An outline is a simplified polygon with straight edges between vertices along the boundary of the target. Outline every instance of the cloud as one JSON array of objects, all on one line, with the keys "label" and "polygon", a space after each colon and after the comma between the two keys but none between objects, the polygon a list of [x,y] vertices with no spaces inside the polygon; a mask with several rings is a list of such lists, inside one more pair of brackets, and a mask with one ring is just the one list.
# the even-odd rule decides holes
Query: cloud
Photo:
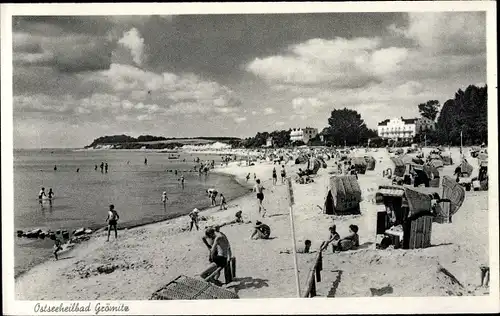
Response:
[{"label": "cloud", "polygon": [[264,114],[266,115],[270,115],[276,113],[276,112],[273,108],[269,107],[268,107],[264,109]]},{"label": "cloud", "polygon": [[427,12],[425,13],[408,13],[408,26],[400,28],[393,24],[389,28],[393,33],[404,36],[415,41],[420,48],[433,53],[439,53],[457,55],[472,55],[486,51],[486,16],[484,12]]},{"label": "cloud", "polygon": [[277,126],[281,126],[285,125],[285,122],[281,121],[279,121],[274,124]]},{"label": "cloud", "polygon": [[[154,73],[129,65],[112,64],[108,70],[77,74],[77,80],[78,86],[85,87],[90,92],[80,96],[71,94],[63,90],[51,95],[40,93],[30,95],[26,93],[15,96],[14,105],[14,110],[16,117],[34,117],[43,113],[48,116],[55,115],[78,116],[90,121],[97,121],[105,119],[109,121],[151,121],[163,118],[193,115],[199,115],[212,116],[220,114],[232,117],[236,117],[241,110],[241,101],[237,98],[232,90],[214,81],[206,81],[193,74]],[[99,87],[106,87],[107,91],[91,90],[92,86]]]},{"label": "cloud", "polygon": [[131,53],[133,57],[133,61],[138,65],[142,65],[144,57],[144,39],[140,35],[139,31],[135,28],[131,28],[128,32],[124,33],[122,38],[117,42],[120,44],[130,49]]},{"label": "cloud", "polygon": [[290,46],[286,53],[262,58],[256,58],[246,66],[246,70],[270,82],[277,84],[300,84],[304,85],[319,84],[326,84],[331,87],[362,87],[367,85],[371,82],[376,82],[398,71],[400,63],[407,57],[408,52],[406,48],[399,48],[395,47],[381,48],[381,41],[377,38],[362,38],[346,39],[338,37],[332,40],[315,38],[299,44]]},{"label": "cloud", "polygon": [[15,66],[29,66],[40,67],[38,66],[50,67],[61,72],[66,72],[70,73],[108,69],[111,63],[111,54],[114,48],[114,44],[103,37],[83,35],[52,37],[37,35],[36,36],[24,33],[15,33],[13,36],[13,43],[14,49],[13,58]]},{"label": "cloud", "polygon": [[297,97],[299,98],[294,98],[292,101],[292,107],[293,109],[295,114],[304,118],[308,117],[312,115],[324,106],[324,102],[323,102],[317,98],[313,97],[307,98]]},{"label": "cloud", "polygon": [[234,121],[237,123],[241,123],[247,120],[247,118],[245,117],[238,117],[234,118]]}]

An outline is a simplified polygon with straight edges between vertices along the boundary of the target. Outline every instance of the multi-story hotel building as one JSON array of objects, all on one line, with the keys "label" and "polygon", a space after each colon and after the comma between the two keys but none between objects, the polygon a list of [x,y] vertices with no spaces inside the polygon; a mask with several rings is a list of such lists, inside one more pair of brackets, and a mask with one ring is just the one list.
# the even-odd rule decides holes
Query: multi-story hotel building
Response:
[{"label": "multi-story hotel building", "polygon": [[414,138],[416,134],[426,130],[431,130],[435,129],[435,122],[429,119],[425,118],[418,118],[406,119],[402,118],[397,118],[387,119],[379,123],[378,124],[378,136],[382,138],[388,139],[401,140],[410,140]]},{"label": "multi-story hotel building", "polygon": [[317,136],[318,134],[318,129],[314,128],[307,127],[305,128],[293,128],[291,131],[290,135],[290,139],[292,142],[297,141],[301,141],[305,143],[306,145],[309,141],[309,140]]}]

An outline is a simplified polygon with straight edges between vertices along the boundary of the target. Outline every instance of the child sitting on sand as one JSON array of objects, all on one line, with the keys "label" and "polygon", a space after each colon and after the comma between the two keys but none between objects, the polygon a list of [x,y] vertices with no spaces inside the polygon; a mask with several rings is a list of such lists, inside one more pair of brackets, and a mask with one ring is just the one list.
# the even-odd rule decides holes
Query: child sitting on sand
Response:
[{"label": "child sitting on sand", "polygon": [[320,250],[322,251],[326,250],[329,244],[332,243],[332,249],[333,253],[336,249],[336,246],[333,244],[340,240],[340,236],[337,232],[336,229],[336,225],[329,227],[329,229],[330,234],[328,240],[322,243]]},{"label": "child sitting on sand", "polygon": [[254,230],[250,238],[251,239],[269,239],[271,231],[269,226],[259,221],[257,221],[255,225]]},{"label": "child sitting on sand", "polygon": [[345,251],[353,249],[359,246],[359,242],[358,227],[357,225],[350,224],[349,229],[350,234],[343,238],[333,242],[332,244],[334,245],[336,251]]}]

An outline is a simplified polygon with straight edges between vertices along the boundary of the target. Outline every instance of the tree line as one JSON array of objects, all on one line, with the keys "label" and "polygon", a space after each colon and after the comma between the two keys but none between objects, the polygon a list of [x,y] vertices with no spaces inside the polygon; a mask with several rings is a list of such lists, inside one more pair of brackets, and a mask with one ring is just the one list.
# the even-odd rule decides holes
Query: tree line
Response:
[{"label": "tree line", "polygon": [[[421,115],[428,118],[436,121],[436,129],[432,131],[425,131],[427,141],[431,143],[445,145],[457,146],[461,144],[461,132],[463,144],[467,146],[474,145],[487,144],[488,140],[488,123],[487,86],[482,87],[478,87],[474,85],[470,85],[464,90],[459,89],[455,94],[454,98],[447,100],[439,111],[439,103],[433,103],[431,106],[427,105],[428,111],[420,111]],[[435,120],[437,115],[431,115],[435,112],[439,112],[439,116]],[[416,139],[420,140],[423,135],[417,135]]]},{"label": "tree line", "polygon": [[[422,143],[426,141],[428,145],[450,145],[455,146],[460,145],[460,135],[462,131],[463,145],[479,145],[483,143],[487,144],[488,130],[487,117],[487,86],[481,87],[470,85],[464,91],[460,89],[455,93],[454,99],[448,99],[441,108],[439,100],[430,100],[417,106],[421,116],[430,119],[436,123],[434,130],[427,130],[418,134],[411,140],[407,142],[400,142],[395,145],[408,145],[412,143]],[[358,111],[346,108],[341,109],[334,109],[328,119],[328,125],[314,138],[309,141],[307,145],[346,146],[367,146],[369,141],[370,147],[381,147],[391,144],[389,140],[378,137],[376,130],[368,128]],[[291,129],[269,132],[259,132],[255,136],[231,143],[235,147],[255,148],[266,145],[267,139],[272,136],[274,147],[284,147],[302,144],[292,143],[290,139]]]}]

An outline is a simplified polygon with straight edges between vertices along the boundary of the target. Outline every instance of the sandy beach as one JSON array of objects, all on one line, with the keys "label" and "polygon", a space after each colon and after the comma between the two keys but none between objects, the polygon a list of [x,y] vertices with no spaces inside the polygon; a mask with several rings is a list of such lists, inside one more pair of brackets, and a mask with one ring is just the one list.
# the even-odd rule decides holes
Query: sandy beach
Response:
[{"label": "sandy beach", "polygon": [[[305,239],[312,239],[312,249],[316,249],[328,236],[328,227],[334,222],[341,236],[347,234],[349,224],[358,224],[361,246],[358,250],[337,254],[325,251],[323,265],[322,282],[318,283],[318,295],[331,297],[350,296],[379,296],[482,295],[488,291],[479,288],[479,264],[488,264],[488,191],[466,192],[465,202],[450,224],[433,224],[430,248],[410,250],[375,250],[375,206],[372,200],[377,187],[382,184],[389,184],[389,179],[382,179],[382,170],[392,166],[389,153],[384,149],[369,153],[377,160],[376,169],[358,177],[362,190],[361,215],[337,216],[325,215],[319,207],[323,206],[329,172],[333,170],[333,159],[327,162],[327,169],[321,168],[311,184],[293,184],[295,197],[294,216],[297,245],[302,245]],[[208,251],[201,241],[204,226],[232,221],[237,210],[243,211],[244,220],[254,222],[258,219],[256,194],[250,193],[229,203],[227,211],[219,211],[218,207],[207,209],[199,214],[207,219],[200,222],[200,231],[188,231],[189,219],[185,216],[171,220],[120,231],[118,241],[107,242],[104,233],[96,233],[90,241],[83,243],[70,252],[61,254],[61,260],[44,262],[17,278],[15,284],[16,300],[148,300],[152,293],[181,274],[195,277],[208,265]],[[253,172],[262,180],[266,189],[264,204],[268,211],[267,216],[262,221],[271,227],[271,240],[250,240],[253,224],[233,224],[220,228],[228,237],[237,263],[236,279],[225,287],[237,293],[240,298],[263,298],[296,297],[296,292],[287,189],[285,184],[272,185],[272,161],[259,161],[252,166],[240,166],[235,161],[224,167],[218,166],[214,171],[233,175],[250,188],[254,185]],[[298,255],[301,286],[303,290],[316,253]],[[300,166],[290,161],[286,167],[288,175],[294,175]],[[440,176],[453,174],[454,166],[444,166]],[[458,148],[451,148],[454,162],[460,162]],[[251,178],[246,184],[245,177],[250,172]]]}]

